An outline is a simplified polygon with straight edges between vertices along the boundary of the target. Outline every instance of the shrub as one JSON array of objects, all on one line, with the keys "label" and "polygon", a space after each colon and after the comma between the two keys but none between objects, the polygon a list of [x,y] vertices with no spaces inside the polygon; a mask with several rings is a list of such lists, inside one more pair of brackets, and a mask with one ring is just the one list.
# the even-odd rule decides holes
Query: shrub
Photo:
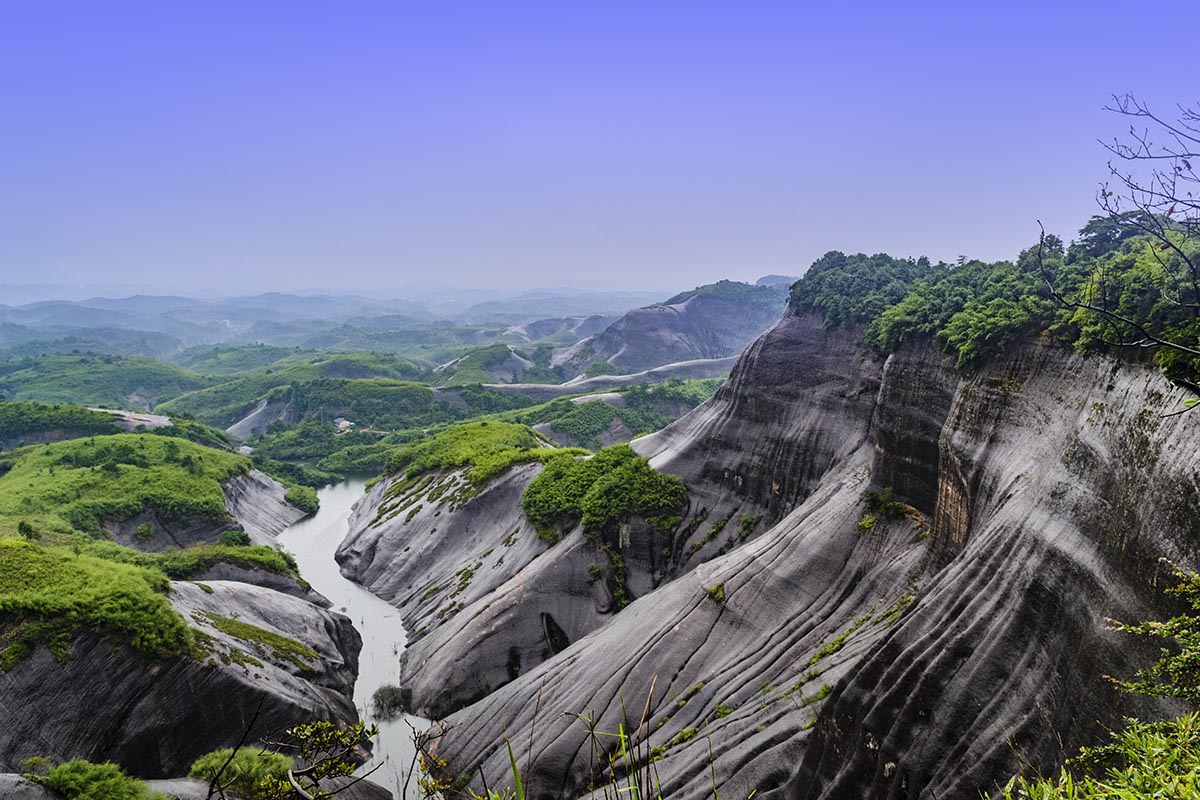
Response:
[{"label": "shrub", "polygon": [[251,540],[248,534],[244,530],[236,529],[231,529],[222,532],[218,537],[217,544],[224,547],[244,547],[251,545]]},{"label": "shrub", "polygon": [[[225,768],[220,774],[220,783],[229,787],[233,791],[246,797],[256,797],[258,788],[268,776],[285,780],[287,771],[295,766],[293,760],[285,755],[250,747],[242,747],[235,752],[230,748],[220,749],[201,756],[190,766],[189,777],[211,782],[214,773]],[[232,760],[226,765],[232,754]]]},{"label": "shrub", "polygon": [[723,604],[726,599],[726,594],[723,582],[709,587],[707,590],[707,597],[714,602],[718,604]]},{"label": "shrub", "polygon": [[645,458],[637,456],[628,445],[618,445],[600,451],[590,458],[581,460],[567,454],[551,457],[543,470],[527,487],[522,498],[522,510],[539,531],[549,531],[579,519],[586,535],[596,537],[613,524],[635,517],[649,518],[674,516],[687,501],[687,490],[678,477],[656,473]]},{"label": "shrub", "polygon": [[166,796],[157,792],[151,792],[143,782],[124,773],[119,766],[111,763],[94,763],[81,759],[74,759],[52,768],[42,782],[68,800],[166,800]]},{"label": "shrub", "polygon": [[372,695],[372,704],[374,716],[381,719],[391,719],[404,711],[404,692],[399,686],[391,685],[382,685]]},{"label": "shrub", "polygon": [[309,487],[305,486],[296,485],[289,488],[286,492],[284,497],[285,501],[305,512],[311,514],[315,513],[319,508],[319,500],[316,491]]},{"label": "shrub", "polygon": [[142,542],[147,542],[155,538],[155,532],[153,527],[148,523],[141,523],[134,529],[134,536],[137,541]]}]

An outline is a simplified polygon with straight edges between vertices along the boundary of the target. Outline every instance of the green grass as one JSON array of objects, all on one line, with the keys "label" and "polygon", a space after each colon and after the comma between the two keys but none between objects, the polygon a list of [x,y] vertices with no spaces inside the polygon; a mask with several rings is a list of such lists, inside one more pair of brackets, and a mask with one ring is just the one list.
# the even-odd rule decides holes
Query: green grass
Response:
[{"label": "green grass", "polygon": [[388,463],[388,471],[394,473],[403,472],[409,479],[433,470],[450,470],[469,466],[468,479],[476,485],[483,484],[515,464],[542,461],[555,456],[579,454],[584,451],[568,451],[543,446],[534,432],[527,426],[504,422],[484,420],[456,425],[423,440],[407,445],[392,455]]},{"label": "green grass", "polygon": [[221,483],[250,469],[248,458],[169,437],[135,434],[120,434],[28,447],[0,456],[0,533],[14,529],[20,518],[40,527],[60,531],[73,529],[99,535],[104,520],[125,520],[151,507],[165,523],[177,525],[193,522],[223,523],[229,520],[224,503]]},{"label": "green grass", "polygon": [[1003,800],[1139,800],[1143,798],[1188,798],[1200,796],[1200,714],[1193,712],[1172,720],[1146,723],[1128,719],[1126,729],[1111,734],[1111,743],[1102,747],[1085,748],[1080,757],[1070,760],[1057,778],[1034,778],[1013,777],[1002,790]]},{"label": "green grass", "polygon": [[33,440],[40,434],[51,432],[62,432],[74,437],[116,433],[120,431],[112,415],[66,404],[47,404],[20,402],[0,403],[0,447],[3,441],[14,441],[16,446],[23,445],[22,438]]},{"label": "green grass", "polygon": [[46,642],[62,661],[67,657],[67,639],[82,630],[127,641],[135,650],[149,657],[162,657],[182,652],[191,644],[187,625],[171,607],[165,595],[168,583],[162,572],[128,564],[121,564],[59,547],[43,547],[17,539],[0,539],[0,644],[0,668],[11,669],[40,642]]},{"label": "green grass", "polygon": [[296,563],[289,554],[271,547],[216,544],[196,545],[185,549],[146,553],[105,540],[97,540],[80,537],[69,545],[85,554],[117,563],[128,564],[155,570],[174,580],[184,580],[192,578],[220,563],[265,571],[289,577],[298,577]]},{"label": "green grass", "polygon": [[[172,365],[144,357],[84,354],[80,355],[48,355],[0,363],[0,396],[7,400],[128,408],[146,408],[146,398],[160,402],[209,385],[210,380]],[[141,396],[144,400],[139,401],[131,396]]]}]

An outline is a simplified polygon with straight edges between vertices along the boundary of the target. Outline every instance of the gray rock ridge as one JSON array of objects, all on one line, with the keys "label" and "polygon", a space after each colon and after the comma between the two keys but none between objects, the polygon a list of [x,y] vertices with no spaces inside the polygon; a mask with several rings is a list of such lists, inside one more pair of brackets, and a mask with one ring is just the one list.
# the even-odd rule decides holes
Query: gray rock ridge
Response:
[{"label": "gray rock ridge", "polygon": [[281,532],[294,522],[306,516],[305,512],[285,501],[286,487],[257,469],[251,469],[248,474],[236,476],[227,482],[223,487],[226,509],[239,523],[250,537],[252,543],[270,545]]},{"label": "gray rock ridge", "polygon": [[767,302],[765,297],[755,302],[714,293],[698,293],[674,303],[649,306],[629,311],[602,331],[554,354],[551,366],[570,365],[581,371],[594,363],[605,362],[625,372],[638,372],[668,363],[735,356],[778,320],[783,303],[783,294],[777,295],[778,303]]},{"label": "gray rock ridge", "polygon": [[[291,596],[243,583],[214,581],[203,586],[189,583],[172,583],[171,605],[205,636],[200,639],[201,656],[187,655],[151,662],[125,646],[87,633],[74,637],[66,663],[59,664],[46,646],[39,647],[0,678],[0,703],[4,723],[0,728],[0,768],[14,770],[24,758],[39,754],[63,760],[80,756],[94,761],[113,760],[140,777],[154,778],[185,774],[193,760],[207,751],[236,744],[262,702],[261,712],[249,739],[276,736],[293,724],[319,718],[350,722],[358,718],[351,698],[361,640],[347,618]],[[288,638],[317,654],[281,651],[267,643],[221,631],[216,627],[221,618]]]},{"label": "gray rock ridge", "polygon": [[38,784],[27,781],[18,774],[0,774],[0,800],[58,800],[58,794]]},{"label": "gray rock ridge", "polygon": [[[578,377],[562,384],[484,384],[484,388],[501,393],[524,395],[539,402],[569,395],[600,392],[646,383],[663,382],[673,378],[686,380],[716,378],[726,376],[738,361],[738,355],[718,358],[690,360],[666,364],[638,372],[622,375],[603,375],[590,378]],[[450,395],[452,389],[438,388],[435,393]]]},{"label": "gray rock ridge", "polygon": [[[693,493],[687,518],[671,538],[664,537],[637,519],[610,541],[590,543],[576,526],[553,548],[540,540],[520,510],[520,496],[541,466],[529,465],[513,469],[461,504],[452,499],[464,480],[462,474],[429,476],[388,502],[395,480],[385,479],[355,507],[349,534],[337,553],[344,573],[401,609],[411,640],[403,660],[402,681],[412,690],[415,709],[428,718],[442,717],[491,692],[608,622],[616,610],[611,592],[618,576],[599,545],[606,544],[621,555],[627,594],[637,597],[768,527],[742,524],[781,506],[783,499],[812,487],[778,477],[794,471],[794,459],[774,460],[742,445],[753,440],[771,442],[775,453],[791,453],[777,431],[762,428],[788,412],[787,395],[773,391],[764,378],[748,421],[744,402],[723,389],[709,405],[712,420],[741,420],[725,439],[713,438],[702,469],[681,470]],[[872,375],[881,365],[843,334],[829,333],[801,353],[788,325],[781,324],[780,334],[757,345],[779,364],[807,356],[813,365],[801,380],[814,408],[790,427],[810,451],[825,448],[815,463],[828,464],[854,448],[833,435],[814,435],[812,421],[846,394],[864,401],[854,407],[857,442],[865,440],[877,379],[846,377],[845,358],[860,359]],[[652,450],[660,461],[671,456],[675,433],[637,440],[638,449]],[[788,369],[771,380],[794,387],[797,380]]]},{"label": "gray rock ridge", "polygon": [[[824,331],[816,318],[787,316],[746,351],[726,386],[702,407],[636,446],[657,468],[683,476],[693,494],[692,515],[763,514],[762,529],[702,561],[705,553],[601,625],[449,717],[450,733],[435,745],[454,775],[481,767],[491,783],[503,780],[509,767],[505,741],[513,743],[531,797],[585,796],[591,750],[584,726],[568,714],[593,710],[601,731],[616,731],[624,706],[640,709],[654,684],[648,728],[649,744],[668,748],[656,766],[665,796],[710,797],[709,737],[720,791],[775,797],[966,797],[989,791],[1023,766],[1049,774],[1079,745],[1096,741],[1125,715],[1169,713],[1170,705],[1117,693],[1102,676],[1129,675],[1154,659],[1156,648],[1106,630],[1105,618],[1145,620],[1170,613],[1160,555],[1194,569],[1200,559],[1200,490],[1195,469],[1200,433],[1187,419],[1160,416],[1178,406],[1182,393],[1151,370],[1101,357],[1084,359],[1045,342],[1025,343],[968,378],[959,377],[927,343],[913,343],[884,361],[861,345],[853,332]],[[429,654],[425,674],[490,670],[497,646],[470,648],[480,629],[467,625]],[[889,486],[907,506],[902,517],[868,516],[863,493]],[[524,587],[553,586],[552,559],[539,556],[521,571]],[[529,642],[532,614],[503,617],[490,618],[497,632],[510,625]]]},{"label": "gray rock ridge", "polygon": [[[177,778],[147,781],[151,791],[159,791],[176,800],[209,800],[208,786],[207,782],[189,778]],[[342,787],[336,796],[340,800],[392,800],[393,794],[385,788],[368,780],[357,781],[351,785],[351,779],[343,778],[328,780],[328,785],[332,788]],[[226,793],[231,800],[241,797],[226,790]],[[0,800],[6,796],[1,791],[4,783],[0,782]],[[30,798],[41,798],[43,795],[31,795]],[[46,797],[54,797],[53,793],[47,793]],[[23,800],[20,796],[13,800]]]}]

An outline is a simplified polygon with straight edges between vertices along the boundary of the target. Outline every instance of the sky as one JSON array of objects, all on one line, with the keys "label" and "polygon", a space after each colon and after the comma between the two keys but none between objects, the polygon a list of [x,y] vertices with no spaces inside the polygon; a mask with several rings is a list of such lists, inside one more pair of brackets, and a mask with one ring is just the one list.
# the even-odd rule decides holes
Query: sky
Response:
[{"label": "sky", "polygon": [[119,285],[162,291],[346,290],[402,296],[406,287],[437,285],[506,289],[553,286],[674,291],[723,278],[751,280],[768,273],[797,274],[827,250],[1010,260],[1037,238],[1037,219],[1067,240],[1096,210],[1095,191],[1107,174],[1107,154],[1097,140],[1120,134],[1129,122],[1102,110],[1112,93],[1134,91],[1162,112],[1200,99],[1193,57],[1200,13],[1197,3],[1061,2],[849,3],[578,0],[175,2],[0,0],[0,283]]}]

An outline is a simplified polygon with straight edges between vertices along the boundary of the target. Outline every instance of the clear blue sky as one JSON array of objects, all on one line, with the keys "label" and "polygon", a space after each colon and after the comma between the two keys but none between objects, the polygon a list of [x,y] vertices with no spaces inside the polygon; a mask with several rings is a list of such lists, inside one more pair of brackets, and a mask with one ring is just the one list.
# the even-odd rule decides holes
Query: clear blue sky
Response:
[{"label": "clear blue sky", "polygon": [[751,279],[769,272],[795,273],[828,249],[1009,259],[1036,237],[1036,219],[1068,238],[1094,211],[1095,186],[1106,176],[1106,155],[1095,139],[1119,132],[1126,123],[1099,110],[1112,92],[1136,91],[1161,109],[1200,99],[1195,60],[1200,4],[1108,2],[901,3],[518,1],[453,2],[162,2],[0,0],[0,283],[144,281],[155,288],[284,289],[331,287],[394,289],[415,281],[510,286],[590,282],[622,288],[676,289],[724,277]]}]

